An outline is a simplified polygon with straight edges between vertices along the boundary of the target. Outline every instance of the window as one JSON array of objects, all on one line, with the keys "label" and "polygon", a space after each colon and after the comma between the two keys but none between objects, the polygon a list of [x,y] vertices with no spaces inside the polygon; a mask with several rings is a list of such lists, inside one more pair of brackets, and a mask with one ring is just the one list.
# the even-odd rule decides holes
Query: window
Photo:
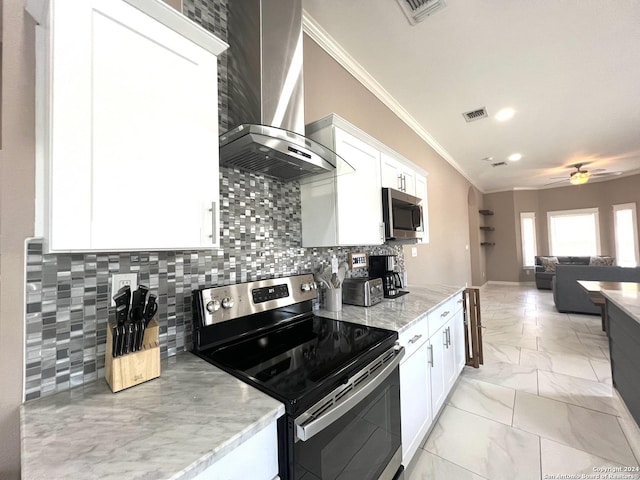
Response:
[{"label": "window", "polygon": [[553,211],[547,213],[548,221],[550,255],[577,256],[600,255],[599,217],[597,208],[582,209],[563,211]]},{"label": "window", "polygon": [[535,267],[535,258],[537,250],[536,243],[535,212],[520,212],[521,228],[521,235],[522,249],[523,267]]},{"label": "window", "polygon": [[618,265],[626,267],[634,267],[638,265],[639,254],[638,253],[638,237],[636,207],[636,203],[627,203],[629,204],[613,205],[614,219],[615,247],[615,253]]}]

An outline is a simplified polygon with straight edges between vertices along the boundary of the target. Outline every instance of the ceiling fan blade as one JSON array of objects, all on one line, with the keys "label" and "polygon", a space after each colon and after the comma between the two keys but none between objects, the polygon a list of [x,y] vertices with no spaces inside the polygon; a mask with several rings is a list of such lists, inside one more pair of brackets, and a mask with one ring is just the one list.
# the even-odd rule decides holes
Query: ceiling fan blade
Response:
[{"label": "ceiling fan blade", "polygon": [[596,173],[600,172],[604,172],[606,170],[603,168],[596,168],[598,169],[593,169],[588,171],[593,174]]}]

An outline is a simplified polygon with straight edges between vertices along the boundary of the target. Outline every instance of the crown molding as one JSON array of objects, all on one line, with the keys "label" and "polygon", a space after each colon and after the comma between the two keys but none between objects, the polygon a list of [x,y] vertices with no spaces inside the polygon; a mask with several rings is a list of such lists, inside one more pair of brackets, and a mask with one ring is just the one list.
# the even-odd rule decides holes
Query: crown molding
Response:
[{"label": "crown molding", "polygon": [[303,9],[303,31],[344,68],[372,93],[447,162],[478,190],[484,193],[464,171],[444,147],[437,142],[381,84],[338,43],[320,25],[307,11]]}]

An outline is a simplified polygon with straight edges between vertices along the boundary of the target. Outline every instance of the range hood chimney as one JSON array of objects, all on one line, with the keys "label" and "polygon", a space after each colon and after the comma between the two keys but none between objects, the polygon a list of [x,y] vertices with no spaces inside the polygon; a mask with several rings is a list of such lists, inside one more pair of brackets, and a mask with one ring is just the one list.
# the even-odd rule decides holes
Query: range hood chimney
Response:
[{"label": "range hood chimney", "polygon": [[220,164],[247,170],[288,181],[297,180],[303,177],[334,170],[341,159],[330,149],[304,136],[303,44],[301,0],[231,0],[228,4],[229,73],[229,116],[238,126],[220,136]]}]

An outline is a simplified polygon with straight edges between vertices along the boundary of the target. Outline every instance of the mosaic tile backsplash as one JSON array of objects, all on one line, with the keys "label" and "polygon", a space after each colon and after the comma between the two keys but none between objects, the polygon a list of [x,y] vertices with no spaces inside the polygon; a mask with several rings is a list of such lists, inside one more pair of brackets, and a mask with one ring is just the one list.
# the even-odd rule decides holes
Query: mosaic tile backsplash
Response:
[{"label": "mosaic tile backsplash", "polygon": [[115,312],[110,305],[110,278],[113,273],[136,272],[139,282],[146,285],[158,296],[161,358],[192,349],[192,321],[191,294],[194,289],[323,270],[335,254],[340,261],[346,261],[349,251],[367,251],[371,253],[395,253],[402,263],[402,249],[398,246],[307,249],[301,247],[300,191],[298,182],[285,183],[246,172],[222,168],[221,173],[221,249],[198,251],[62,254],[43,254],[42,240],[34,239],[27,244],[26,324],[26,401],[48,395],[93,381],[104,377],[104,360],[108,320],[113,321]]},{"label": "mosaic tile backsplash", "polygon": [[[42,239],[32,239],[27,243],[26,303],[26,365],[25,378],[26,400],[35,399],[103,378],[107,323],[114,319],[115,309],[110,306],[111,289],[110,278],[113,273],[137,273],[139,283],[147,285],[158,296],[161,356],[165,358],[192,348],[192,321],[191,298],[193,289],[317,271],[326,267],[334,254],[342,261],[346,261],[349,251],[398,254],[399,267],[403,269],[402,247],[398,246],[307,249],[301,247],[301,205],[299,183],[287,183],[234,169],[220,168],[221,249],[196,251],[64,254],[43,254]],[[226,40],[226,0],[185,0],[183,6],[185,14]],[[224,56],[219,63],[219,111],[221,132],[229,128],[227,91],[228,87],[228,70]]]}]

